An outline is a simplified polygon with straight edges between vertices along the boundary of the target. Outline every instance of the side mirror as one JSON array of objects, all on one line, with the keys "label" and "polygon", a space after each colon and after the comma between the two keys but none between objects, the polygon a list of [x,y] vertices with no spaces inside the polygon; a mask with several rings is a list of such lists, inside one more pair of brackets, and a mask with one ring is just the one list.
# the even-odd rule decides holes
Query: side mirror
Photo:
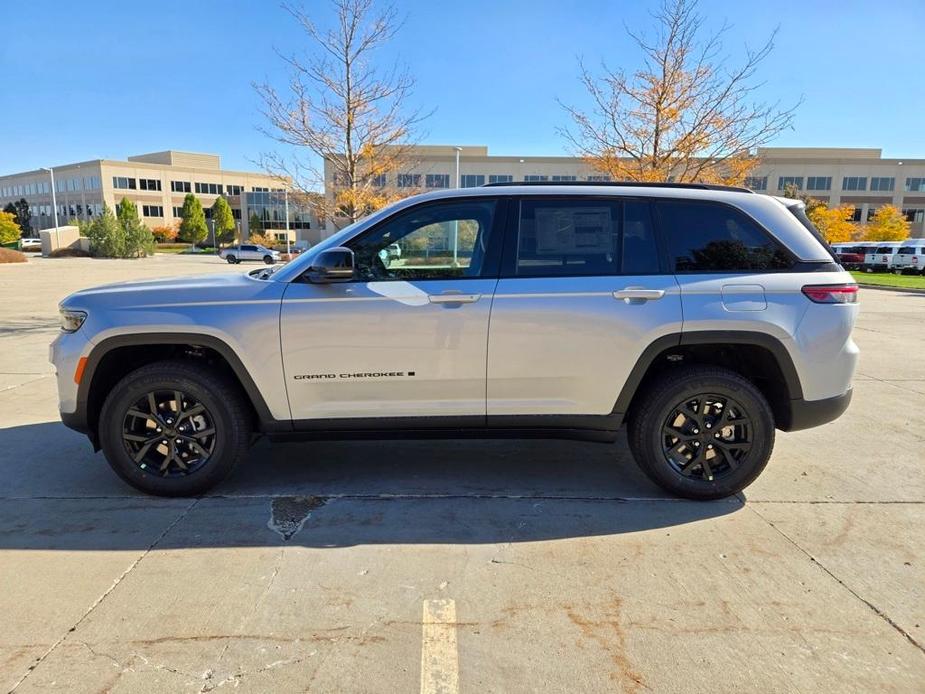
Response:
[{"label": "side mirror", "polygon": [[344,282],[352,280],[354,276],[354,252],[346,247],[335,247],[321,252],[312,262],[306,273],[307,278],[314,283],[321,283]]}]

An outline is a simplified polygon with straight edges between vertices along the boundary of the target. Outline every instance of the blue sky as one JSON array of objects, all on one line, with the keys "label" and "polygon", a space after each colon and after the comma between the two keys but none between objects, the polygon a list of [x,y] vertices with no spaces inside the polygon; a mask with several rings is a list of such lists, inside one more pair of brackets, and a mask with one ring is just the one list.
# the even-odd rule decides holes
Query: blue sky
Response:
[{"label": "blue sky", "polygon": [[[221,154],[225,168],[252,169],[259,154],[276,146],[255,129],[261,120],[252,81],[285,82],[285,70],[275,51],[291,52],[305,46],[303,34],[275,2],[164,0],[145,2],[14,2],[6,8],[0,45],[0,174],[94,158],[114,158],[171,148]],[[566,120],[555,99],[581,104],[585,97],[577,81],[577,58],[633,69],[639,57],[622,26],[648,26],[651,3],[634,1],[474,0],[455,2],[406,0],[398,5],[407,18],[397,40],[381,57],[405,62],[417,78],[416,105],[437,110],[424,126],[423,142],[435,144],[486,144],[492,154],[565,154],[568,150],[554,128]],[[925,158],[925,93],[921,41],[925,28],[925,3],[921,0],[855,1],[811,0],[798,6],[725,0],[703,0],[700,11],[714,27],[726,19],[733,27],[725,40],[726,53],[735,58],[746,44],[758,45],[780,24],[776,48],[761,70],[761,98],[789,103],[803,97],[793,131],[780,136],[774,145],[883,147],[884,155]],[[306,2],[322,23],[331,15],[324,0]]]}]

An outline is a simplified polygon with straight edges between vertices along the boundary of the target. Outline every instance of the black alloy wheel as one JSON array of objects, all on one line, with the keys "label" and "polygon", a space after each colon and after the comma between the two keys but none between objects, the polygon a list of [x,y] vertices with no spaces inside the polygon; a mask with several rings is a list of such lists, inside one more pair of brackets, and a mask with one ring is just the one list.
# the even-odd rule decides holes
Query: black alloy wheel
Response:
[{"label": "black alloy wheel", "polygon": [[207,463],[214,450],[216,441],[216,431],[213,417],[202,403],[181,390],[158,390],[147,393],[128,408],[123,421],[122,439],[128,454],[140,469],[166,477],[184,476],[192,473]]},{"label": "black alloy wheel", "polygon": [[686,477],[709,481],[720,480],[736,470],[751,447],[751,437],[752,423],[745,409],[734,399],[716,394],[705,393],[686,398],[673,407],[662,427],[662,451],[668,464],[676,471]]}]

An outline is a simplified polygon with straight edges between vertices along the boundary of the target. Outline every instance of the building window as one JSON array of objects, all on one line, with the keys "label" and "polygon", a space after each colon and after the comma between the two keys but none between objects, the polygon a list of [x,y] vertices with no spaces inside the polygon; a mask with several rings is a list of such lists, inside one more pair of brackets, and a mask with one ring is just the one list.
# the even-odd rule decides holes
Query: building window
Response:
[{"label": "building window", "polygon": [[603,175],[589,175],[586,179],[590,182],[609,182],[612,180],[610,175],[605,174]]},{"label": "building window", "polygon": [[372,177],[372,186],[379,188],[384,188],[387,184],[387,174],[379,174]]},{"label": "building window", "polygon": [[425,182],[426,188],[449,188],[449,184],[450,178],[449,174],[426,174]]},{"label": "building window", "polygon": [[862,217],[862,208],[856,206],[853,211],[852,216],[850,221],[856,222],[860,222]]},{"label": "building window", "polygon": [[181,218],[182,216],[182,206],[175,206],[172,208],[173,212],[173,216],[177,218]]},{"label": "building window", "polygon": [[925,192],[925,178],[905,178],[905,192]]},{"label": "building window", "polygon": [[265,187],[252,187],[251,191],[254,192],[269,192],[269,188]]},{"label": "building window", "polygon": [[223,188],[222,184],[210,183],[205,183],[195,182],[195,191],[197,194],[220,195],[223,193]]},{"label": "building window", "polygon": [[861,177],[853,176],[843,178],[842,190],[849,191],[865,191],[867,188],[867,177]]},{"label": "building window", "polygon": [[524,182],[543,182],[548,181],[548,176],[544,175],[524,175]]},{"label": "building window", "polygon": [[161,181],[157,179],[139,179],[139,187],[141,190],[154,191],[162,191]]},{"label": "building window", "polygon": [[190,182],[186,181],[171,181],[171,191],[178,193],[187,193],[191,192],[191,186]]},{"label": "building window", "polygon": [[901,211],[907,221],[914,223],[925,221],[925,209],[917,208],[908,208]]},{"label": "building window", "polygon": [[241,210],[238,208],[232,208],[232,215],[235,220],[240,220],[241,218]]},{"label": "building window", "polygon": [[767,176],[752,176],[750,177],[746,177],[745,182],[746,187],[754,191],[763,190],[767,190],[768,178]]},{"label": "building window", "polygon": [[509,183],[513,182],[513,175],[500,175],[496,174],[494,175],[489,175],[489,183]]},{"label": "building window", "polygon": [[867,221],[870,222],[873,218],[877,212],[877,208],[873,206],[869,206],[868,208],[867,215]]},{"label": "building window", "polygon": [[230,196],[239,196],[243,190],[243,186],[239,185],[226,185],[225,188],[226,194]]},{"label": "building window", "polygon": [[809,191],[827,191],[831,190],[831,177],[811,176],[806,179],[806,189]]},{"label": "building window", "polygon": [[481,174],[465,174],[460,176],[460,184],[462,188],[477,187],[485,184],[485,176]]},{"label": "building window", "polygon": [[789,186],[793,186],[797,189],[802,191],[804,180],[802,176],[783,176],[778,178],[778,191],[784,191]]},{"label": "building window", "polygon": [[113,187],[116,189],[127,189],[136,190],[136,178],[121,177],[113,176]]},{"label": "building window", "polygon": [[553,175],[551,178],[552,181],[557,182],[566,182],[577,181],[577,176],[565,175]]},{"label": "building window", "polygon": [[159,205],[142,205],[142,213],[144,217],[163,217],[163,207]]},{"label": "building window", "polygon": [[870,184],[870,191],[893,191],[895,187],[895,177],[871,177]]},{"label": "building window", "polygon": [[421,176],[418,174],[398,174],[397,179],[397,186],[400,188],[416,188],[420,187],[420,180]]}]

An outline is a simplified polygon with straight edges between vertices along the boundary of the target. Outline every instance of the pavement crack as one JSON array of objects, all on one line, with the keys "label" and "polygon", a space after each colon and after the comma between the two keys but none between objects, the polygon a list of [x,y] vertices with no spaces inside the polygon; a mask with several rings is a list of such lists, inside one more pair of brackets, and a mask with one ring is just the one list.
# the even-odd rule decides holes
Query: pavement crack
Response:
[{"label": "pavement crack", "polygon": [[60,638],[33,663],[28,667],[26,671],[10,690],[11,694],[30,676],[33,671],[65,641],[70,634],[75,632],[84,621],[121,583],[139,564],[196,505],[201,500],[197,498],[192,501],[155,539],[115,580],[112,585],[108,588]]},{"label": "pavement crack", "polygon": [[810,553],[752,506],[748,508],[767,524],[783,538],[840,585],[859,601],[865,605],[873,612],[907,640],[911,644],[925,655],[925,645],[921,644],[907,631],[897,623],[878,607],[855,591]]}]

